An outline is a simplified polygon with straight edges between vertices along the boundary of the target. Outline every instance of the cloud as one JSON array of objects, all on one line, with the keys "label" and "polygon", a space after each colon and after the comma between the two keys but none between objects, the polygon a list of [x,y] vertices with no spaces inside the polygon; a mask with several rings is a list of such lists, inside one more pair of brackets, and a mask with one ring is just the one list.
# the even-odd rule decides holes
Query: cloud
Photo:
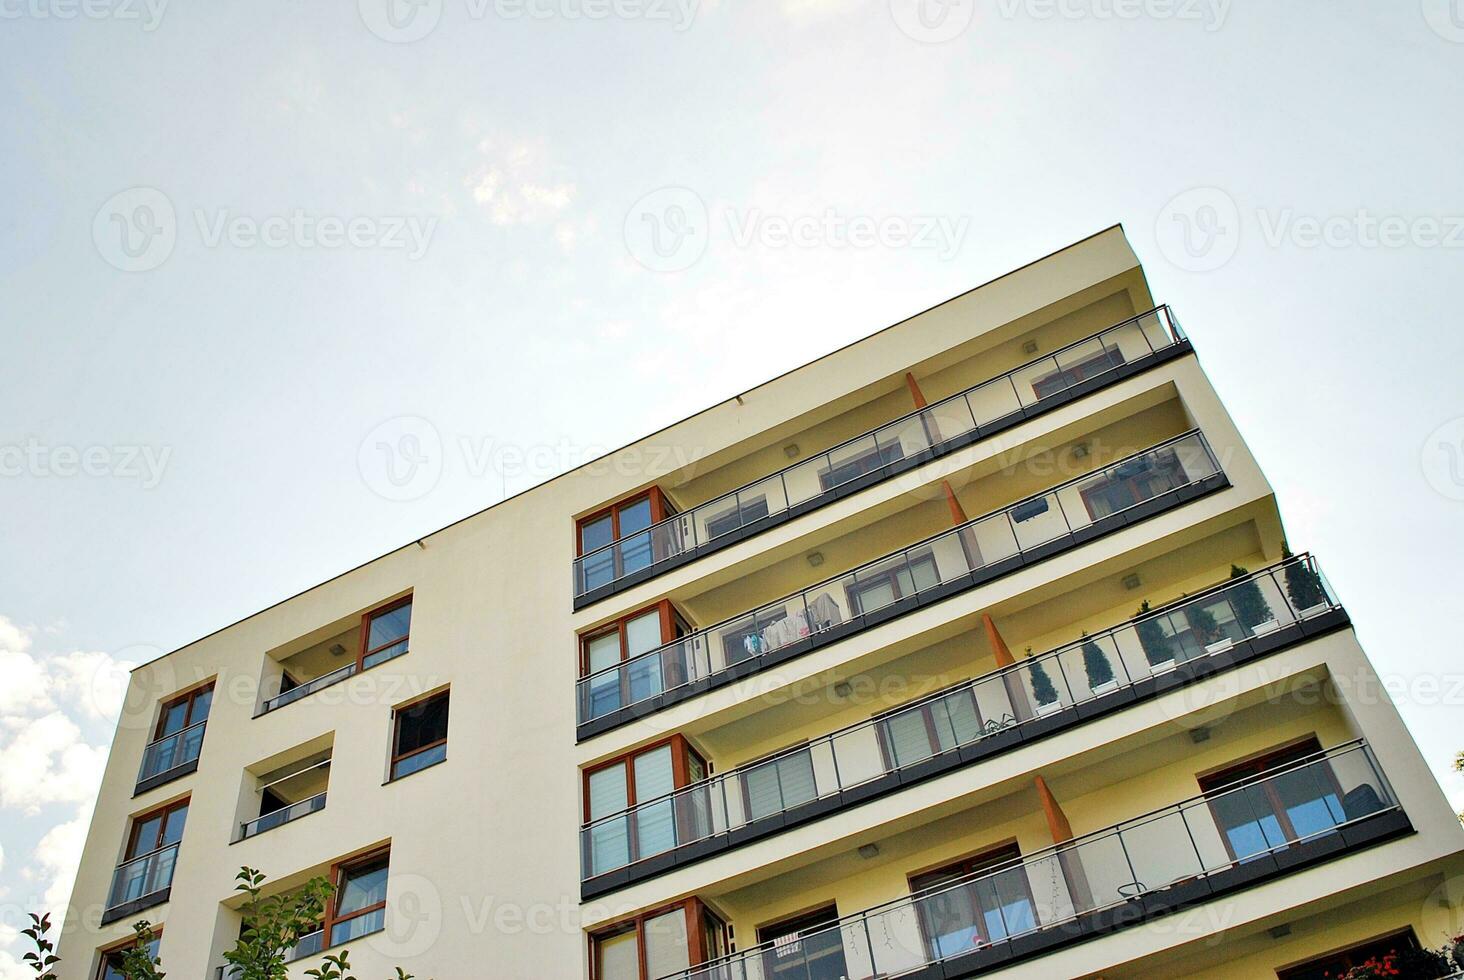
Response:
[{"label": "cloud", "polygon": [[496,138],[482,138],[476,145],[476,156],[463,180],[474,203],[488,215],[493,224],[501,226],[531,224],[560,218],[573,202],[576,194],[576,184],[559,173],[557,168],[545,161],[545,153],[526,143]]},{"label": "cloud", "polygon": [[68,905],[80,862],[93,807],[89,803],[79,809],[72,820],[55,826],[44,835],[35,847],[34,861],[49,882],[44,895],[45,908],[62,910]]},{"label": "cloud", "polygon": [[29,815],[38,814],[42,806],[59,803],[79,803],[92,800],[100,784],[107,756],[107,747],[85,744],[80,727],[59,711],[53,711],[38,718],[6,718],[0,725],[0,808],[20,810]]}]

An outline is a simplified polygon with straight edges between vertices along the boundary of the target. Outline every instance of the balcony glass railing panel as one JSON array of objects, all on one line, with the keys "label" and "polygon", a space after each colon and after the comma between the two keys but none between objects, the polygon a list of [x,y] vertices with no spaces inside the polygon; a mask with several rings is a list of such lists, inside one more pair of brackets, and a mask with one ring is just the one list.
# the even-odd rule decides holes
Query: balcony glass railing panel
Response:
[{"label": "balcony glass railing panel", "polygon": [[676,847],[720,835],[815,799],[824,798],[1063,709],[1097,698],[1169,671],[1185,661],[1221,653],[1239,639],[1263,635],[1338,607],[1314,558],[1303,555],[1226,582],[1136,619],[931,695],[757,763],[721,773],[671,794],[592,822],[582,829],[582,874],[591,878]]},{"label": "balcony glass railing panel", "polygon": [[[1263,774],[1252,780],[1142,816],[1062,845],[1014,859],[1009,864],[853,915],[791,942],[768,943],[673,975],[667,980],[774,980],[787,976],[837,977],[858,980],[895,976],[960,955],[1062,925],[1083,914],[1121,905],[1141,896],[1210,875],[1335,831],[1349,823],[1396,808],[1396,799],[1365,742],[1353,742]],[[1277,838],[1238,835],[1237,828],[1267,824],[1283,809],[1293,829]]]},{"label": "balcony glass railing panel", "polygon": [[309,798],[296,802],[247,822],[241,824],[240,841],[283,825],[304,816],[318,812],[325,808],[327,792],[322,792]]},{"label": "balcony glass railing panel", "polygon": [[174,843],[124,863],[115,870],[107,904],[109,910],[168,889],[171,885],[179,845]]},{"label": "balcony glass railing panel", "polygon": [[1060,540],[1106,517],[1219,473],[1220,468],[1201,432],[1193,431],[1041,494],[1027,499],[824,582],[580,679],[577,683],[577,708],[581,722],[592,720],[824,632],[856,616],[871,613],[1044,544]]},{"label": "balcony glass railing panel", "polygon": [[202,721],[151,743],[145,749],[138,779],[139,783],[179,768],[197,760],[200,754],[206,723]]},{"label": "balcony glass railing panel", "polygon": [[1168,308],[1159,307],[843,443],[817,455],[580,556],[574,563],[574,593],[578,597],[643,569],[691,551],[728,534],[794,508],[886,466],[958,438],[1036,405],[1085,381],[1102,376],[1130,362],[1180,343],[1185,338]]}]

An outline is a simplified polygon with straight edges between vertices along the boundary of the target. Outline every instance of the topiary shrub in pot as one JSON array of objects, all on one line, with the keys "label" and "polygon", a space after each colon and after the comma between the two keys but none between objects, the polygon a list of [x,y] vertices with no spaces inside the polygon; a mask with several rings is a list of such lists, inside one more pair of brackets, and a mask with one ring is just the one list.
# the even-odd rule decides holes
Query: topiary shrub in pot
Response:
[{"label": "topiary shrub in pot", "polygon": [[1229,589],[1227,595],[1238,619],[1249,632],[1256,634],[1273,631],[1278,625],[1270,607],[1256,581],[1250,578],[1248,570],[1242,566],[1231,565],[1231,578],[1244,580]]},{"label": "topiary shrub in pot", "polygon": [[1098,644],[1084,633],[1081,650],[1089,687],[1095,694],[1105,693],[1117,686],[1113,668],[1108,656]]}]

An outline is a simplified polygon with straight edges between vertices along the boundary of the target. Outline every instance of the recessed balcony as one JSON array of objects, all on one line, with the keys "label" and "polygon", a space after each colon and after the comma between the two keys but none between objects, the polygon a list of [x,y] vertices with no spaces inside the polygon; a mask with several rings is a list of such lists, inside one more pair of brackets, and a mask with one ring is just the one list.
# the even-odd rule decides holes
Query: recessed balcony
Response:
[{"label": "recessed balcony", "polygon": [[241,823],[235,841],[242,841],[325,809],[331,762],[331,750],[326,750],[261,777],[257,789],[259,816]]},{"label": "recessed balcony", "polygon": [[1313,557],[1305,554],[1221,583],[1122,624],[933,693],[860,722],[589,823],[580,830],[585,899],[789,829],[961,767],[972,765],[1241,663],[1245,663],[1346,624],[1347,619]]},{"label": "recessed balcony", "polygon": [[666,980],[776,980],[783,977],[860,980],[899,976],[964,978],[1170,914],[1389,840],[1412,829],[1367,742],[1358,740],[1296,758],[1250,776],[1209,788],[1205,793],[1039,851],[999,860],[970,874],[954,876],[895,901],[838,918],[669,976]]},{"label": "recessed balcony", "polygon": [[1168,307],[1159,307],[1082,339],[731,491],[636,530],[620,529],[620,538],[587,551],[573,562],[573,595],[576,609],[869,486],[1006,429],[1192,349]]},{"label": "recessed balcony", "polygon": [[1227,486],[1228,481],[1203,433],[1193,430],[1121,459],[822,582],[582,677],[577,684],[578,736],[583,739],[845,637],[1131,525]]}]

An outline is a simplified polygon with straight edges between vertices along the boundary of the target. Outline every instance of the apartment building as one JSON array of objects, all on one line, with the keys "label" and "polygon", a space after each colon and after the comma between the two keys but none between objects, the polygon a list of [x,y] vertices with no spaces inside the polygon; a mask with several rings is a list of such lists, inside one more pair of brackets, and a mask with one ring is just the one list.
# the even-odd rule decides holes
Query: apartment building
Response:
[{"label": "apartment building", "polygon": [[323,874],[338,888],[322,922],[296,946],[295,976],[345,946],[361,978],[386,977],[398,963],[422,979],[789,980],[890,977],[1322,978],[1381,950],[1440,943],[1460,927],[1464,834],[1361,649],[1346,607],[1303,542],[1287,544],[1275,497],[1170,309],[1158,303],[1121,228],[1108,229],[203,638],[134,672],[62,938],[62,980],[105,978],[138,917],[160,924],[159,950],[171,977],[216,978],[241,926],[235,872],[258,867],[281,894]]}]

